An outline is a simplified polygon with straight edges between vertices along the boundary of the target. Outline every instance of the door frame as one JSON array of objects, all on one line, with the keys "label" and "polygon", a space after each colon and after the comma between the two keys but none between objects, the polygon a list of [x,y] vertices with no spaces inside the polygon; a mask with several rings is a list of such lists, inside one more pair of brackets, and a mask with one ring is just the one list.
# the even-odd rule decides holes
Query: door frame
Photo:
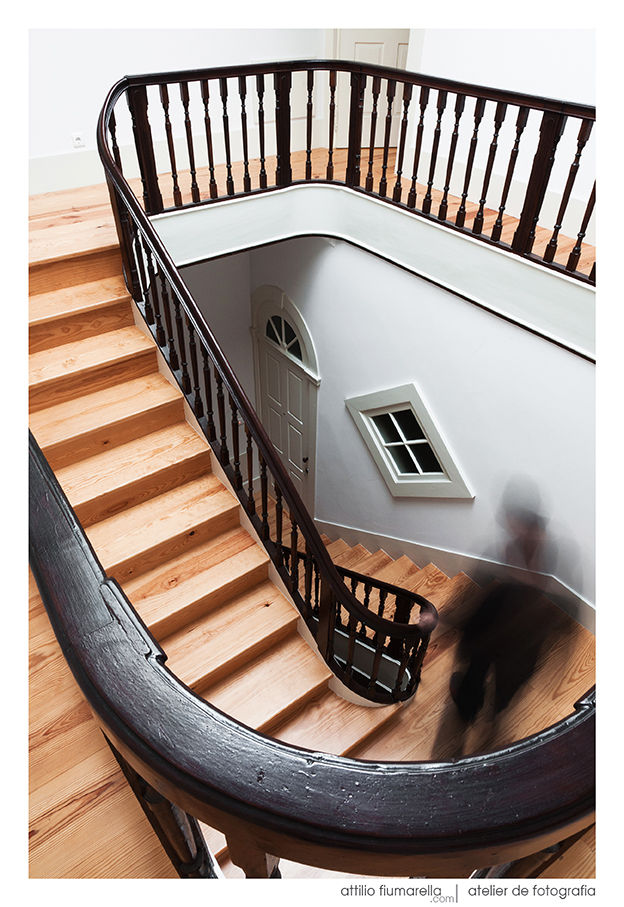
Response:
[{"label": "door frame", "polygon": [[[266,416],[260,364],[262,345],[268,345],[273,354],[279,354],[288,364],[307,384],[307,417],[304,437],[305,445],[304,456],[308,457],[306,479],[302,498],[311,516],[314,517],[315,509],[316,438],[317,432],[317,394],[321,381],[318,371],[318,361],[313,341],[306,323],[297,308],[287,295],[279,287],[272,285],[263,285],[254,290],[251,297],[252,323],[250,330],[252,335],[256,408],[261,422],[265,424]],[[298,335],[304,360],[299,361],[265,338],[265,323],[271,315],[281,315],[292,324]]]}]

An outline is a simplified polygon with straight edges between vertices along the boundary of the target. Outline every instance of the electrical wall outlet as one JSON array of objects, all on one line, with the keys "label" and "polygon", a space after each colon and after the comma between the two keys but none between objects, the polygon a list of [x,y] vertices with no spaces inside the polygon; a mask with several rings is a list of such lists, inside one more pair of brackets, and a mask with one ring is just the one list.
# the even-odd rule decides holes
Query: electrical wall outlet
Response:
[{"label": "electrical wall outlet", "polygon": [[84,134],[81,132],[76,132],[72,134],[72,145],[74,149],[84,148],[85,146]]}]

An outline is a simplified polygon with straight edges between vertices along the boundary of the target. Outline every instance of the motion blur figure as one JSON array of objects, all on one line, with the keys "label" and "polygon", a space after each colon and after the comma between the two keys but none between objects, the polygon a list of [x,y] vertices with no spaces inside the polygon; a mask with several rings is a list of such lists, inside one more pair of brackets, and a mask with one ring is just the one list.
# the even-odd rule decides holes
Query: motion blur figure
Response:
[{"label": "motion blur figure", "polygon": [[557,629],[551,615],[557,610],[545,607],[543,593],[557,556],[556,544],[546,535],[547,520],[541,512],[541,499],[536,487],[526,480],[514,479],[507,484],[497,519],[505,531],[505,538],[497,553],[496,559],[521,571],[509,571],[522,578],[494,582],[468,614],[464,613],[455,625],[461,634],[456,653],[456,669],[451,677],[450,692],[465,732],[483,709],[487,693],[488,713],[482,717],[491,722],[487,735],[490,742],[494,739],[498,717],[535,672],[540,654],[552,638]]}]

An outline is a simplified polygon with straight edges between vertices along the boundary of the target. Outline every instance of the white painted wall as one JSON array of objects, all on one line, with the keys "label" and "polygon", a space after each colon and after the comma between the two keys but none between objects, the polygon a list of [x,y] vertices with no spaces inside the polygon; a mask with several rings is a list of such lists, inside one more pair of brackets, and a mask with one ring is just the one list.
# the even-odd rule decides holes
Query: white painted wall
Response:
[{"label": "white painted wall", "polygon": [[[97,119],[108,89],[124,75],[285,59],[300,59],[325,56],[328,52],[328,32],[324,29],[38,29],[30,31],[30,194],[100,182],[103,176],[96,150],[95,137]],[[85,138],[85,149],[72,149],[72,133],[81,132]],[[120,142],[130,141],[128,124],[122,123]]]},{"label": "white painted wall", "polygon": [[[298,307],[308,325],[317,350],[322,381],[318,397],[317,486],[316,514],[317,519],[480,557],[502,540],[496,514],[504,484],[517,472],[533,478],[541,488],[551,528],[564,553],[556,576],[578,593],[592,601],[594,558],[594,366],[346,243],[311,238],[294,240],[251,252],[251,289],[266,283],[279,285]],[[345,406],[345,398],[409,382],[417,383],[475,495],[474,501],[400,500],[392,498]]]}]

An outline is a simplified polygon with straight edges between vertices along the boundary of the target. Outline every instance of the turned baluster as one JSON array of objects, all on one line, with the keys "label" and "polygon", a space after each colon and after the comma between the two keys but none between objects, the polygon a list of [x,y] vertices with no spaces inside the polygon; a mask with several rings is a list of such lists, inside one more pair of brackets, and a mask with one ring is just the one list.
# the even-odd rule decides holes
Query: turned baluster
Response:
[{"label": "turned baluster", "polygon": [[492,140],[490,146],[481,194],[478,211],[473,223],[472,232],[475,234],[480,234],[483,228],[485,203],[498,144],[498,138],[500,130],[506,114],[507,104],[503,102],[499,102],[496,107],[494,118],[494,131]]},{"label": "turned baluster", "polygon": [[219,425],[219,439],[220,447],[219,460],[223,466],[229,465],[229,452],[227,444],[226,425],[223,380],[218,369],[215,367],[215,380],[217,391],[217,406]]},{"label": "turned baluster", "polygon": [[546,248],[543,261],[552,262],[557,249],[557,243],[558,237],[574,183],[579,169],[582,152],[590,136],[593,124],[592,120],[582,120],[577,140],[577,149],[571,166],[561,202],[552,236]]},{"label": "turned baluster", "polygon": [[333,160],[334,131],[335,125],[335,101],[336,83],[337,75],[336,70],[329,70],[329,86],[330,92],[329,115],[328,153],[328,161],[326,175],[327,180],[333,180],[334,175]]},{"label": "turned baluster", "polygon": [[262,528],[261,536],[263,540],[268,540],[270,536],[270,528],[268,518],[268,487],[267,466],[263,456],[259,450],[258,454],[260,470],[261,500],[261,510]]},{"label": "turned baluster", "polygon": [[209,186],[210,198],[218,198],[218,191],[215,176],[214,159],[212,137],[211,124],[209,108],[209,85],[208,80],[201,80],[201,93],[204,109],[204,120],[209,169]]},{"label": "turned baluster", "polygon": [[364,582],[364,590],[363,603],[366,608],[369,608],[370,604],[370,597],[372,589],[372,584],[369,582]]},{"label": "turned baluster", "polygon": [[314,577],[314,603],[315,601],[314,609],[314,613],[318,618],[320,603],[320,572],[318,566],[315,561],[313,565]]},{"label": "turned baluster", "polygon": [[377,682],[380,667],[386,641],[386,637],[376,632],[375,637],[375,652],[369,681],[367,686],[369,691],[373,690]]},{"label": "turned baluster", "polygon": [[292,83],[292,75],[289,71],[274,73],[275,96],[276,104],[275,108],[276,116],[275,120],[276,126],[276,186],[285,187],[290,185],[292,181],[292,173],[290,157],[291,126],[290,94]]},{"label": "turned baluster", "polygon": [[111,112],[108,124],[111,140],[112,151],[115,162],[120,172],[124,172],[123,171],[120,153],[117,141],[116,128],[116,120],[114,111]]},{"label": "turned baluster", "polygon": [[175,316],[178,344],[178,353],[180,365],[182,384],[182,389],[185,394],[189,394],[191,389],[191,385],[186,356],[186,347],[184,335],[184,326],[183,322],[180,302],[175,292],[173,292],[173,300],[175,311]]},{"label": "turned baluster", "polygon": [[234,195],[234,185],[232,173],[229,127],[229,121],[227,109],[228,91],[227,82],[227,78],[223,77],[219,79],[220,85],[220,92],[223,110],[224,141],[226,158],[226,168],[227,172],[226,181],[226,190],[228,195]]},{"label": "turned baluster", "polygon": [[290,550],[291,558],[291,591],[293,594],[298,590],[299,582],[299,568],[298,545],[298,527],[291,514],[291,546]]},{"label": "turned baluster", "polygon": [[200,345],[202,356],[205,397],[206,401],[206,425],[208,434],[208,438],[212,443],[216,438],[216,432],[213,415],[213,408],[212,381],[210,371],[210,364],[207,351],[201,343]]},{"label": "turned baluster", "polygon": [[249,427],[245,424],[246,444],[247,476],[247,504],[246,508],[248,515],[253,516],[256,512],[256,508],[254,496],[253,479],[253,439]]},{"label": "turned baluster", "polygon": [[243,182],[243,190],[248,193],[251,189],[251,184],[249,170],[248,143],[246,104],[246,95],[247,91],[246,82],[246,77],[242,74],[238,79],[239,93],[241,108],[241,121],[244,171]]},{"label": "turned baluster", "polygon": [[169,99],[168,86],[162,83],[159,87],[160,98],[164,113],[165,125],[165,130],[167,142],[173,186],[173,193],[174,205],[178,207],[182,205],[182,198],[178,180],[174,142],[172,132],[172,128],[169,113]]},{"label": "turned baluster", "polygon": [[393,200],[398,202],[401,200],[402,190],[401,180],[408,120],[408,112],[411,99],[413,86],[405,82],[403,93],[403,113],[401,125],[399,149],[396,170],[397,174],[397,178],[393,194]]},{"label": "turned baluster", "polygon": [[356,639],[357,635],[356,631],[357,623],[357,616],[350,613],[348,621],[348,649],[345,668],[349,677],[352,677]]},{"label": "turned baluster", "polygon": [[437,115],[436,125],[434,131],[429,173],[427,185],[427,190],[423,200],[422,211],[427,214],[431,212],[432,190],[435,174],[435,170],[441,133],[441,121],[446,106],[448,91],[438,90]]},{"label": "turned baluster", "polygon": [[516,132],[514,144],[511,152],[500,204],[497,218],[490,238],[496,242],[500,240],[503,224],[503,217],[519,151],[520,140],[528,119],[529,111],[529,107],[520,107],[518,113],[516,124]]},{"label": "turned baluster", "polygon": [[173,321],[171,315],[171,308],[166,283],[162,271],[159,271],[162,304],[165,320],[167,334],[168,356],[170,368],[175,372],[179,367],[178,353],[176,349],[173,328]]},{"label": "turned baluster", "polygon": [[372,85],[372,105],[370,125],[369,153],[368,168],[365,186],[366,191],[373,191],[374,180],[373,179],[373,170],[375,146],[375,137],[377,118],[378,99],[380,94],[381,86],[381,78],[374,75]]},{"label": "turned baluster", "polygon": [[283,516],[282,493],[280,488],[276,482],[274,483],[275,501],[276,532],[277,560],[277,565],[280,566],[283,564],[282,537],[283,533]]},{"label": "turned baluster", "polygon": [[438,219],[443,221],[446,220],[448,209],[448,194],[450,189],[450,185],[459,132],[459,123],[465,107],[465,95],[458,94],[456,98],[455,109],[455,119],[453,132],[451,138],[448,161],[442,199],[438,213]]},{"label": "turned baluster", "polygon": [[195,334],[193,326],[187,315],[186,323],[189,339],[189,354],[191,365],[191,370],[193,377],[193,410],[195,415],[199,420],[203,415],[203,406],[199,383],[199,374]]},{"label": "turned baluster", "polygon": [[258,74],[256,77],[256,84],[258,99],[258,119],[259,141],[260,161],[259,182],[260,188],[267,188],[267,175],[265,167],[265,133],[264,110],[264,95],[265,89],[264,74]]},{"label": "turned baluster", "polygon": [[193,202],[199,202],[201,199],[199,188],[196,177],[196,170],[193,139],[192,132],[192,125],[189,110],[189,91],[188,82],[180,82],[180,92],[184,113],[184,120],[191,180],[191,194]]},{"label": "turned baluster", "polygon": [[240,468],[240,449],[239,428],[240,424],[238,416],[238,410],[231,394],[228,394],[231,413],[232,456],[234,471],[234,477],[233,484],[236,491],[240,490],[243,485],[242,474]]},{"label": "turned baluster", "polygon": [[393,657],[399,658],[399,664],[396,682],[392,691],[394,698],[399,699],[402,689],[404,676],[412,653],[413,644],[406,641],[407,640],[396,640],[397,645],[393,649]]},{"label": "turned baluster", "polygon": [[416,192],[417,176],[420,159],[424,129],[424,119],[429,97],[430,88],[423,86],[421,88],[419,104],[420,111],[415,148],[411,184],[407,202],[408,207],[414,208],[416,203]]},{"label": "turned baluster", "polygon": [[156,342],[161,348],[165,346],[166,342],[165,334],[162,323],[162,318],[161,307],[151,250],[146,246],[147,267],[149,282],[149,294],[152,302],[156,326]]},{"label": "turned baluster", "polygon": [[306,152],[305,175],[306,180],[312,179],[312,165],[311,161],[312,139],[313,115],[313,98],[314,76],[314,70],[307,70],[307,95],[306,118]]},{"label": "turned baluster", "polygon": [[382,165],[382,175],[379,186],[378,192],[381,197],[385,197],[387,189],[387,181],[386,177],[388,162],[391,129],[392,125],[392,107],[394,99],[396,87],[396,80],[392,79],[387,79],[387,91],[386,95],[387,101],[387,111],[385,121],[385,130]]},{"label": "turned baluster", "polygon": [[470,145],[465,174],[464,185],[462,193],[460,207],[459,207],[455,222],[457,226],[463,226],[465,222],[466,210],[466,203],[477,145],[479,128],[483,115],[486,101],[482,98],[477,98],[475,103],[474,118],[474,127]]},{"label": "turned baluster", "polygon": [[[577,241],[568,259],[566,266],[566,270],[573,271],[577,268],[582,250],[582,242],[586,234],[587,229],[593,210],[595,203],[595,195],[596,185],[594,184],[582,222],[580,231],[577,236]],[[595,270],[592,278],[595,280]]]},{"label": "turned baluster", "polygon": [[313,564],[312,555],[306,543],[306,550],[304,562],[304,598],[308,614],[312,611],[312,592]]},{"label": "turned baluster", "polygon": [[388,595],[388,591],[384,589],[380,589],[378,606],[377,613],[379,617],[383,617],[385,606],[386,600]]},{"label": "turned baluster", "polygon": [[135,226],[135,235],[134,239],[135,255],[138,271],[139,280],[141,288],[145,317],[147,322],[150,326],[154,324],[154,314],[149,295],[145,269],[145,255],[143,246],[142,237],[137,228]]}]

